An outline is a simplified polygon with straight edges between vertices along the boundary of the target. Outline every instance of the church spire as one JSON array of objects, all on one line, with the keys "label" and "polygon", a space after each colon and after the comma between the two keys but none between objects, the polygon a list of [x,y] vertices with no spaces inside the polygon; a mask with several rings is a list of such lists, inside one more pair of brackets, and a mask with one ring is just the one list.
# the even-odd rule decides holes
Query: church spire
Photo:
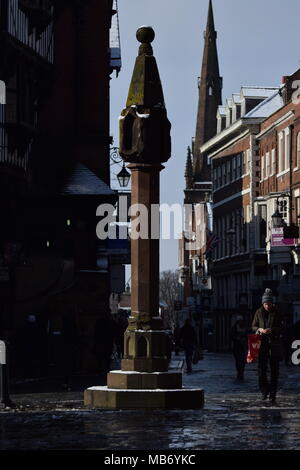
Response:
[{"label": "church spire", "polygon": [[194,179],[197,181],[210,181],[210,176],[206,161],[205,162],[200,153],[200,148],[204,143],[210,139],[216,134],[217,126],[217,118],[216,118],[218,106],[222,104],[222,78],[220,77],[217,46],[217,34],[215,27],[212,0],[209,0],[207,23],[206,29],[204,33],[204,50],[202,64],[201,75],[198,82],[199,92],[198,113],[197,118],[195,142],[193,151],[194,159]]},{"label": "church spire", "polygon": [[188,147],[187,154],[186,166],[185,171],[186,187],[187,189],[191,187],[193,175],[192,159],[191,154],[191,149],[192,148]]},{"label": "church spire", "polygon": [[215,30],[214,18],[213,11],[212,0],[209,0],[208,18],[207,19],[207,26],[206,30],[216,31]]}]

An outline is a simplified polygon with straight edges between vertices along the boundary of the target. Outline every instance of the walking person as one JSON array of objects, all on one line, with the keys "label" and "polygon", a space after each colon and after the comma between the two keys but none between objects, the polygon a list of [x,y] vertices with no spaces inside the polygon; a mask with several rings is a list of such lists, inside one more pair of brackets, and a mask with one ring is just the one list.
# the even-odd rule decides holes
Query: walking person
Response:
[{"label": "walking person", "polygon": [[195,348],[197,344],[197,336],[195,331],[191,323],[191,321],[188,317],[185,322],[184,326],[181,328],[180,333],[180,340],[182,344],[185,354],[186,364],[187,368],[187,372],[188,374],[192,372],[192,363],[193,353]]},{"label": "walking person", "polygon": [[[283,316],[279,310],[278,306],[274,304],[273,294],[271,289],[266,289],[262,298],[262,305],[256,312],[252,324],[252,328],[253,332],[260,334],[262,338],[258,361],[258,365],[259,387],[262,394],[262,399],[265,400],[269,397],[272,403],[276,403],[276,396],[278,384],[279,372],[279,363],[282,358],[281,334],[283,330]],[[270,366],[270,383],[267,374],[268,370],[268,363]]]},{"label": "walking person", "polygon": [[237,315],[236,321],[232,327],[231,332],[231,338],[233,345],[233,353],[235,360],[236,367],[237,373],[237,381],[244,381],[244,371],[247,357],[248,345],[248,329],[246,326],[243,316]]}]

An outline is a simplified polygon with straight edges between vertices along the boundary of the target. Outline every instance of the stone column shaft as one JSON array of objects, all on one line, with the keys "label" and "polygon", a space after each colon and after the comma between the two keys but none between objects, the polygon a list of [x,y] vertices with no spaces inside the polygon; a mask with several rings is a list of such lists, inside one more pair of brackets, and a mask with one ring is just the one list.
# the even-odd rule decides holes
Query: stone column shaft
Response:
[{"label": "stone column shaft", "polygon": [[[152,233],[152,228],[157,222],[155,215],[152,221],[151,211],[152,205],[159,205],[160,195],[159,184],[160,172],[164,167],[159,164],[155,165],[141,164],[131,164],[129,167],[132,173],[132,205],[138,204],[142,205],[146,208],[147,212],[146,228],[148,228],[145,239],[141,238],[131,240],[131,254],[132,264],[131,287],[131,297],[132,317],[130,320],[130,326],[149,328],[158,327],[158,321],[154,318],[159,316],[159,217],[158,220],[158,228],[157,239],[151,237]],[[131,220],[133,221],[137,217],[141,220],[139,214]]]}]

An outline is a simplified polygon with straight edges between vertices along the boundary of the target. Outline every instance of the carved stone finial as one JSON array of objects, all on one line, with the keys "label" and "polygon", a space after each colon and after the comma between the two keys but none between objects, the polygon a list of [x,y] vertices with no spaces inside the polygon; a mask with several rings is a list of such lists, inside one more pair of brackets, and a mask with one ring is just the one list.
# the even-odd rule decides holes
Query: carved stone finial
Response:
[{"label": "carved stone finial", "polygon": [[146,26],[141,26],[137,31],[136,36],[137,40],[141,43],[139,50],[139,55],[149,55],[149,56],[153,55],[153,50],[151,44],[155,37],[155,33],[152,27]]},{"label": "carved stone finial", "polygon": [[148,26],[142,26],[137,30],[136,35],[136,37],[139,42],[144,43],[150,44],[154,40],[155,36],[155,33],[152,27]]},{"label": "carved stone finial", "polygon": [[155,32],[150,26],[142,26],[137,31],[136,35],[137,39],[140,43],[139,54],[136,60],[128,95],[126,107],[121,113],[120,120],[120,154],[125,161],[132,163],[140,163],[153,164],[166,162],[171,157],[171,142],[170,131],[171,125],[167,117],[167,112],[165,106],[163,92],[158,69],[151,44],[155,37]]}]

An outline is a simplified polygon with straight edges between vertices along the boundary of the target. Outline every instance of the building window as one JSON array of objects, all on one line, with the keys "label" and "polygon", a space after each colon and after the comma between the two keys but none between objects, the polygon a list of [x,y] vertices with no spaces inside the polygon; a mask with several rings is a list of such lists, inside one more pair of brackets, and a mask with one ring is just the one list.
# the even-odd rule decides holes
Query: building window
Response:
[{"label": "building window", "polygon": [[284,169],[286,170],[290,168],[290,145],[291,141],[290,136],[291,138],[290,129],[291,128],[286,128],[285,131],[285,167]]},{"label": "building window", "polygon": [[271,168],[271,175],[275,175],[276,173],[276,153],[275,149],[272,149],[272,151],[271,156],[272,154],[271,161],[272,159]]},{"label": "building window", "polygon": [[297,197],[296,200],[296,212],[297,222],[300,227],[300,197]]},{"label": "building window", "polygon": [[222,165],[223,185],[226,185],[227,181],[226,174],[226,163],[223,163]]},{"label": "building window", "polygon": [[265,177],[265,157],[263,154],[261,157],[261,181],[263,181]]},{"label": "building window", "polygon": [[267,152],[266,155],[266,175],[265,175],[267,179],[271,174],[270,163],[270,152]]},{"label": "building window", "polygon": [[279,151],[278,160],[278,171],[280,174],[283,170],[284,172],[284,145],[283,132],[280,132],[278,138],[278,147]]},{"label": "building window", "polygon": [[299,168],[300,170],[300,131],[297,136],[297,159],[296,164],[297,168]]},{"label": "building window", "polygon": [[231,244],[230,235],[229,237],[228,232],[231,228],[231,216],[228,214],[227,213],[226,220],[226,251],[225,255],[228,256],[232,253],[230,253]]},{"label": "building window", "polygon": [[208,91],[208,95],[211,96],[213,95],[213,90],[212,86],[209,86]]},{"label": "building window", "polygon": [[218,187],[219,189],[222,185],[222,179],[221,166],[218,166],[217,170],[218,176]]},{"label": "building window", "polygon": [[231,161],[227,161],[227,183],[230,183],[231,181]]},{"label": "building window", "polygon": [[238,154],[236,158],[237,160],[237,178],[240,178],[242,175],[242,155],[244,154]]},{"label": "building window", "polygon": [[232,179],[233,181],[236,180],[237,176],[236,165],[236,156],[234,156],[232,160]]}]

